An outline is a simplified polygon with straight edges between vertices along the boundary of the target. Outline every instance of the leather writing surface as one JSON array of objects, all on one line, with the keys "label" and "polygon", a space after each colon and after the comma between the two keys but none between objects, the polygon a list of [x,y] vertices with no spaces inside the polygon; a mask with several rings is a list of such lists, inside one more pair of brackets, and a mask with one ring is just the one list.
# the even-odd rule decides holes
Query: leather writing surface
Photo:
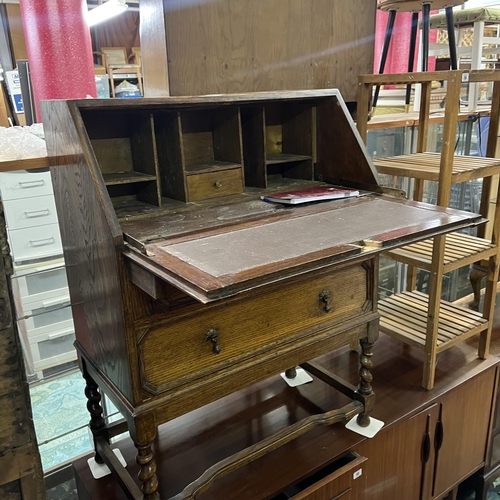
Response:
[{"label": "leather writing surface", "polygon": [[175,244],[159,246],[159,250],[166,252],[214,277],[218,277],[237,274],[250,269],[277,263],[325,250],[358,243],[367,240],[378,240],[381,235],[410,227],[432,227],[437,224],[441,225],[450,215],[401,204],[382,199],[374,199],[370,204],[343,205],[341,208],[287,220],[282,220]]}]

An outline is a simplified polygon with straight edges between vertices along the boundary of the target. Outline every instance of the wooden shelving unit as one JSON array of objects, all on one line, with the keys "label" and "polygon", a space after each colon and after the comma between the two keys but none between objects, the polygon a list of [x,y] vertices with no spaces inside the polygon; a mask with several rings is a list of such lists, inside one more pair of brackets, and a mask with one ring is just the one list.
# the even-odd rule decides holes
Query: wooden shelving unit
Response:
[{"label": "wooden shelving unit", "polygon": [[[422,386],[427,389],[433,388],[437,354],[457,343],[477,334],[481,335],[478,354],[482,359],[488,355],[495,302],[499,265],[500,198],[499,191],[494,215],[492,240],[484,239],[485,231],[484,224],[478,227],[478,237],[456,233],[427,240],[385,253],[385,256],[408,265],[407,291],[387,298],[379,302],[381,317],[380,330],[409,344],[422,348],[426,353]],[[429,73],[410,73],[395,75],[368,75],[360,77],[358,103],[358,129],[362,137],[366,141],[369,106],[373,85],[418,83],[422,84],[422,95],[419,117],[417,152],[413,154],[382,158],[374,158],[373,162],[379,173],[412,178],[416,181],[412,199],[422,201],[424,181],[438,181],[438,206],[449,206],[452,184],[483,178],[483,186],[480,213],[487,218],[493,176],[500,174],[500,159],[494,159],[500,111],[500,72],[490,71],[448,71]],[[494,81],[487,152],[487,158],[454,155],[456,126],[459,112],[460,85],[466,80],[472,82]],[[463,307],[459,307],[440,299],[443,275],[464,266],[480,262],[485,265],[487,278],[484,304],[482,314]],[[438,153],[426,153],[428,133],[431,83],[436,80],[445,82],[447,89],[442,151]],[[417,267],[429,271],[428,296],[415,291]]]}]

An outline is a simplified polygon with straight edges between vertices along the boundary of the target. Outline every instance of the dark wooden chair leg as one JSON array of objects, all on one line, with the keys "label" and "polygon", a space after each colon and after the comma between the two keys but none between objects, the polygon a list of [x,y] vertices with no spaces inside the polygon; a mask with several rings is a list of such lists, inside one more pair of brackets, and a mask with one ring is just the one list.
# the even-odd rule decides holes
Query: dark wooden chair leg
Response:
[{"label": "dark wooden chair leg", "polygon": [[429,42],[430,32],[430,4],[424,3],[422,6],[422,71],[428,71]]},{"label": "dark wooden chair leg", "polygon": [[[411,31],[409,51],[408,62],[408,72],[413,72],[416,48],[416,44],[418,27],[418,20],[419,12],[412,12]],[[407,84],[406,93],[405,103],[408,108],[410,103],[411,91],[411,84]]]},{"label": "dark wooden chair leg", "polygon": [[[385,34],[383,47],[381,57],[379,68],[379,74],[383,74],[384,71],[388,53],[396,16],[396,10],[390,10],[387,24]],[[380,86],[376,86],[373,99],[372,107],[375,108],[377,104],[380,88]]]},{"label": "dark wooden chair leg", "polygon": [[446,15],[447,27],[448,39],[450,58],[450,65],[452,70],[458,70],[457,56],[456,43],[454,26],[453,11],[453,7],[451,6],[446,8]]},{"label": "dark wooden chair leg", "polygon": [[478,264],[474,264],[470,272],[469,277],[470,282],[473,290],[473,301],[469,305],[470,308],[476,311],[479,311],[481,284],[482,279],[487,276],[487,270]]},{"label": "dark wooden chair leg", "polygon": [[95,437],[102,436],[106,433],[106,424],[103,415],[103,409],[101,405],[101,396],[98,385],[87,371],[85,361],[82,359],[82,373],[86,383],[85,392],[87,399],[87,408],[90,414],[90,418],[89,427],[92,433],[94,440],[95,459],[97,463],[102,464],[105,463],[97,451],[97,449],[95,442]]}]

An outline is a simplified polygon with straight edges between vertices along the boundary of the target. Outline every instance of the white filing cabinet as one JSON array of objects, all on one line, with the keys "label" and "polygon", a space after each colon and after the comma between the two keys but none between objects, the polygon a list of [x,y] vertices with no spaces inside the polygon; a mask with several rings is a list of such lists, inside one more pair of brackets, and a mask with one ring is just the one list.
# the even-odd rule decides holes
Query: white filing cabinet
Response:
[{"label": "white filing cabinet", "polygon": [[0,174],[0,189],[15,272],[12,281],[18,324],[22,337],[28,374],[37,379],[43,377],[43,370],[56,367],[61,364],[76,360],[76,353],[73,347],[74,331],[66,273],[62,252],[61,240],[51,181],[50,172],[35,172],[18,171]]}]

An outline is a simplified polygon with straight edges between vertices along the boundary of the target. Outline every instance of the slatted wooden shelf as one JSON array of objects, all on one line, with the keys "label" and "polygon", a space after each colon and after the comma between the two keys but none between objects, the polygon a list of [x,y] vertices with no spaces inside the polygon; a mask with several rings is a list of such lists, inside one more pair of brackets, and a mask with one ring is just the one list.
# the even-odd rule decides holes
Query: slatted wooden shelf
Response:
[{"label": "slatted wooden shelf", "polygon": [[[427,153],[418,153],[389,157],[373,158],[373,163],[379,173],[397,176],[433,181],[439,181],[439,176],[441,156],[440,153]],[[452,179],[452,183],[459,183],[471,180],[495,175],[500,173],[500,159],[496,158],[487,158],[457,155],[453,157]]]},{"label": "slatted wooden shelf", "polygon": [[[380,330],[409,344],[423,349],[426,341],[426,335],[428,304],[428,296],[417,291],[399,293],[379,301],[380,323]],[[457,306],[449,302],[441,301],[439,312],[439,322],[437,344],[438,353],[487,329],[488,321],[482,317],[481,313]]]},{"label": "slatted wooden shelf", "polygon": [[[496,245],[491,244],[490,241],[461,233],[452,233],[446,236],[446,244],[443,265],[443,274],[465,266],[488,258],[496,254],[497,249]],[[432,239],[426,240],[384,253],[383,256],[421,269],[430,270],[432,261],[433,243]]]}]

